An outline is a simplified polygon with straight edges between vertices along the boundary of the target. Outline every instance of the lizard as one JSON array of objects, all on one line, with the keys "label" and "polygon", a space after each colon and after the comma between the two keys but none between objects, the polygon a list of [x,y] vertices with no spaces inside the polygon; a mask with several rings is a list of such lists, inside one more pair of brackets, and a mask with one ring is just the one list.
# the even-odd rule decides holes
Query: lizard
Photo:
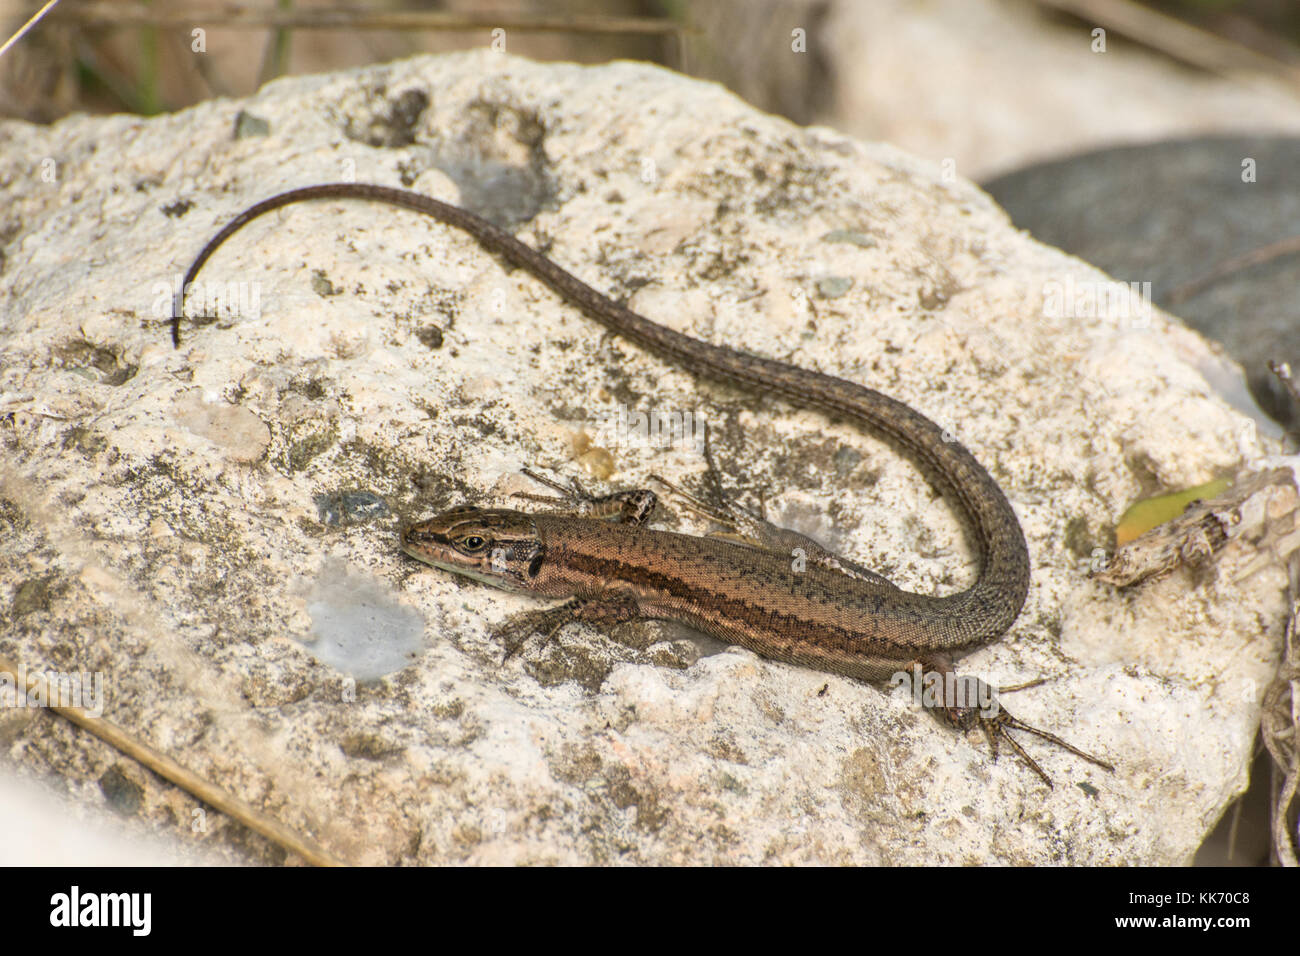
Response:
[{"label": "lizard", "polygon": [[1015,730],[1038,736],[1110,772],[1113,765],[1011,715],[984,681],[954,671],[956,660],[1004,636],[1018,616],[1029,592],[1030,566],[1027,544],[1015,510],[990,474],[960,442],[914,408],[871,388],[823,373],[691,337],[636,313],[593,288],[510,233],[469,211],[414,191],[364,183],[330,183],[287,190],[250,206],[220,229],[196,255],[174,295],[171,320],[173,345],[179,348],[186,290],[213,253],[246,223],[286,205],[318,199],[371,201],[415,211],[468,233],[486,250],[525,270],[607,329],[696,375],[853,422],[897,447],[955,504],[980,567],[973,583],[960,593],[938,596],[913,593],[801,536],[737,509],[711,514],[740,531],[740,541],[687,535],[647,527],[657,499],[647,489],[594,498],[575,485],[580,506],[574,513],[457,506],[401,529],[403,552],[435,568],[541,598],[564,599],[561,605],[526,616],[525,627],[549,637],[572,620],[607,625],[642,619],[671,619],[771,659],[874,683],[911,674],[928,690],[923,703],[939,720],[961,731],[983,730],[995,761],[1002,740],[1051,788],[1052,779],[1009,732]]}]

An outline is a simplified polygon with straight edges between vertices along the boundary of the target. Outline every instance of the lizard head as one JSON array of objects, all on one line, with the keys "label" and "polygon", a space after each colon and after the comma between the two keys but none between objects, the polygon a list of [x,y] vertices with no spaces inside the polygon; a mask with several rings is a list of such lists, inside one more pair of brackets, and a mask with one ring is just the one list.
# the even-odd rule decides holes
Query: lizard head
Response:
[{"label": "lizard head", "polygon": [[410,556],[440,569],[469,577],[505,590],[530,590],[541,566],[544,552],[539,533],[532,516],[518,511],[460,506],[440,513],[429,519],[404,527],[401,537],[402,549]]}]

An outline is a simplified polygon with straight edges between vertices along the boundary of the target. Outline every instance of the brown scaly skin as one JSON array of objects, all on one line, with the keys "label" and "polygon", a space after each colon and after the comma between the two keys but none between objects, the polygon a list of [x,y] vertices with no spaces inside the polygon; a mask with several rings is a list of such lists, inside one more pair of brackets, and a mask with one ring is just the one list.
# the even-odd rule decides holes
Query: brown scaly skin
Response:
[{"label": "brown scaly skin", "polygon": [[[1002,636],[1018,616],[1029,588],[1029,556],[1017,516],[991,476],[963,446],[917,411],[874,390],[838,378],[698,340],[658,324],[619,305],[501,229],[470,212],[414,192],[373,185],[342,183],[301,188],[272,197],[242,212],[206,244],[187,271],[173,309],[172,340],[179,347],[184,292],[209,257],[227,238],[254,218],[292,203],[321,198],[375,201],[412,210],[468,232],[489,251],[525,269],[612,331],[696,374],[850,420],[898,446],[956,505],[981,568],[975,582],[965,592],[941,597],[909,593],[883,581],[856,578],[810,563],[806,570],[792,571],[789,554],[653,530],[632,521],[613,525],[596,519],[481,509],[454,509],[403,531],[403,548],[412,556],[445,569],[542,596],[569,598],[568,618],[604,622],[668,617],[775,659],[867,680],[880,680],[916,665],[925,674],[951,676],[953,660]],[[945,696],[932,710],[958,728],[983,727],[996,756],[998,739],[1006,740],[1050,786],[1050,779],[1007,733],[1009,727],[1035,733],[1110,771],[1110,765],[1016,719],[996,707],[978,708]]]}]

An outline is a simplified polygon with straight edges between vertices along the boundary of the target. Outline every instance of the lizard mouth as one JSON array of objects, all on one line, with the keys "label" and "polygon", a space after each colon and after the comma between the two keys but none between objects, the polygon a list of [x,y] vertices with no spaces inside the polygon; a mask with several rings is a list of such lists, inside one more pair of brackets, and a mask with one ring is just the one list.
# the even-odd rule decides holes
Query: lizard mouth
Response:
[{"label": "lizard mouth", "polygon": [[518,590],[517,586],[508,575],[488,569],[485,565],[486,558],[462,554],[455,548],[449,536],[429,528],[428,523],[404,527],[401,536],[401,549],[407,555],[423,563],[444,571],[469,578],[502,590]]},{"label": "lizard mouth", "polygon": [[437,557],[417,548],[403,545],[403,551],[410,556],[437,569],[474,580],[501,590],[513,591],[521,590],[509,577],[484,570],[476,564],[463,564]]}]

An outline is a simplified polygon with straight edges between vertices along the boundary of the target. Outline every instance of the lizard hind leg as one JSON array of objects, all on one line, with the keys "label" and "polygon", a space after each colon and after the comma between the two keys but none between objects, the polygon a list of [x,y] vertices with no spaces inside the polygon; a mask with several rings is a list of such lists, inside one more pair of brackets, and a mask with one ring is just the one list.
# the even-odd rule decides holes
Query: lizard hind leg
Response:
[{"label": "lizard hind leg", "polygon": [[[1009,732],[1015,730],[1035,735],[1109,772],[1115,771],[1113,765],[1072,745],[1056,735],[1023,722],[1002,707],[992,687],[975,677],[955,674],[948,668],[937,668],[932,664],[923,668],[928,680],[935,678],[932,682],[939,698],[932,709],[937,716],[960,730],[968,730],[978,725],[988,741],[993,759],[997,759],[1000,742],[1004,742],[1023,762],[1052,789],[1052,779]],[[1042,681],[1034,681],[1008,690],[1031,686]]]},{"label": "lizard hind leg", "polygon": [[[1008,732],[1013,729],[1035,735],[1109,772],[1114,772],[1114,765],[1072,745],[1061,738],[1049,732],[1025,723],[1016,718],[1004,709],[1000,709],[995,717],[987,718],[981,717],[980,721],[986,735],[993,741],[999,736],[1051,787],[1052,783],[1048,776]],[[993,751],[996,757],[996,745]]]}]

